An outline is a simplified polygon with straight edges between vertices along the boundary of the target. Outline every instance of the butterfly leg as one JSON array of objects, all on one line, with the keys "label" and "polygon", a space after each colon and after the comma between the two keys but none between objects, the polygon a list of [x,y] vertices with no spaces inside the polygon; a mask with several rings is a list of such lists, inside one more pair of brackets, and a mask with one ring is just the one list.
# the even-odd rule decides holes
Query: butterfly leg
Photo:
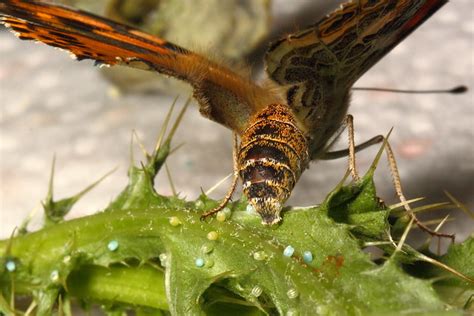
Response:
[{"label": "butterfly leg", "polygon": [[345,119],[343,123],[337,132],[337,135],[330,143],[326,148],[330,148],[342,132],[343,132],[346,127],[348,131],[348,139],[349,147],[346,149],[337,151],[329,152],[325,152],[317,157],[317,159],[324,160],[328,160],[335,159],[343,157],[348,157],[349,163],[349,170],[354,181],[360,180],[356,167],[355,153],[372,145],[382,142],[385,138],[381,135],[376,136],[361,144],[357,146],[355,145],[354,136],[354,130],[353,115],[348,114]]},{"label": "butterfly leg", "polygon": [[416,216],[412,210],[405,197],[403,193],[402,188],[400,177],[394,154],[390,145],[387,140],[385,143],[385,149],[391,172],[393,181],[397,196],[402,203],[408,215],[412,218],[414,222],[418,227],[432,236],[442,237],[449,238],[454,242],[456,236],[453,234],[440,233],[432,230],[421,222]]},{"label": "butterfly leg", "polygon": [[357,151],[356,147],[367,147],[371,145],[371,142],[378,143],[385,140],[384,149],[386,152],[396,193],[400,201],[402,202],[407,213],[413,220],[416,225],[429,234],[433,236],[450,238],[454,241],[454,235],[450,234],[440,233],[432,230],[420,221],[413,212],[403,193],[400,177],[394,154],[392,149],[389,143],[384,136],[380,135],[375,137],[364,143],[358,146],[355,146],[354,137],[354,124],[352,115],[347,115],[345,122],[348,130],[349,138],[349,148],[344,151],[348,152],[349,160],[349,167],[348,167],[354,181],[360,180],[360,178],[357,172],[355,154]]},{"label": "butterfly leg", "polygon": [[[335,134],[336,135],[329,143],[326,147],[327,150],[332,147],[346,127],[348,129],[349,137],[349,144],[353,143],[349,148],[341,150],[333,151],[322,150],[322,153],[312,158],[312,159],[325,160],[331,160],[350,156],[352,150],[355,154],[356,153],[369,147],[373,145],[381,143],[384,139],[384,135],[378,135],[356,146],[355,147],[354,138],[353,115],[348,114],[344,122]],[[352,158],[355,159],[355,157]]]},{"label": "butterfly leg", "polygon": [[234,138],[233,161],[233,178],[232,183],[226,195],[219,205],[216,207],[208,211],[202,215],[201,216],[201,220],[213,215],[222,210],[228,203],[231,199],[235,190],[238,180],[239,176],[238,171],[238,157],[237,159],[238,151],[238,143],[237,136],[234,132]]},{"label": "butterfly leg", "polygon": [[[349,155],[349,150],[348,148],[346,149],[328,152],[323,153],[322,155],[317,158],[320,160],[332,160],[341,158],[346,157]],[[369,147],[373,145],[382,143],[384,139],[384,135],[378,135],[354,147],[354,149],[355,153],[356,153]]]},{"label": "butterfly leg", "polygon": [[358,181],[360,178],[357,171],[356,165],[355,148],[354,133],[354,129],[353,116],[351,115],[347,115],[346,117],[346,121],[345,121],[348,131],[348,139],[349,145],[348,149],[349,153],[349,170],[354,181]]}]

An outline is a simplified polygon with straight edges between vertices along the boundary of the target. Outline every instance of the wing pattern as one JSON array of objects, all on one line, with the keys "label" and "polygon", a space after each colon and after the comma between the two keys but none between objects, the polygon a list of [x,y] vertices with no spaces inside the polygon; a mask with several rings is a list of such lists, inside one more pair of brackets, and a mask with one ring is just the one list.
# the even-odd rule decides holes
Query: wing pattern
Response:
[{"label": "wing pattern", "polygon": [[313,158],[321,151],[328,140],[339,127],[347,111],[350,88],[355,81],[440,7],[448,1],[444,0],[391,0],[387,1],[367,0],[360,0],[346,3],[311,27],[282,39],[272,44],[266,55],[267,72],[270,78],[280,85],[285,86],[287,103],[292,109],[310,138],[310,148]]},{"label": "wing pattern", "polygon": [[[112,65],[119,64],[155,71],[184,80],[193,86],[195,96],[200,104],[201,113],[240,134],[241,142],[236,161],[239,174],[243,181],[243,191],[265,224],[274,224],[281,219],[280,212],[301,174],[307,167],[310,159],[316,159],[324,149],[327,142],[339,127],[347,111],[350,87],[359,77],[441,6],[447,0],[361,0],[350,2],[307,29],[289,36],[273,44],[266,55],[267,72],[272,80],[283,89],[276,90],[259,86],[233,71],[179,46],[137,30],[85,12],[34,1],[0,0],[0,17],[20,38],[35,40],[70,51],[79,59],[91,59],[100,64]],[[286,101],[279,97],[282,90]]]},{"label": "wing pattern", "polygon": [[193,86],[195,96],[199,102],[201,113],[205,116],[240,133],[245,129],[251,115],[274,97],[268,92],[244,77],[224,66],[220,65],[177,45],[135,29],[83,11],[35,1],[0,0],[0,14],[3,23],[23,39],[40,41],[49,45],[70,51],[79,60],[92,58],[97,64],[114,65],[119,64],[162,73],[185,81]]}]

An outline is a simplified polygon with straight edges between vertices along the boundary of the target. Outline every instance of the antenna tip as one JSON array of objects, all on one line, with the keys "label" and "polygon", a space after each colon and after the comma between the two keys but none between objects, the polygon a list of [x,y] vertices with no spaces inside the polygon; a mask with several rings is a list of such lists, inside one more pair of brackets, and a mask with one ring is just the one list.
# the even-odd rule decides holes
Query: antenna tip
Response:
[{"label": "antenna tip", "polygon": [[466,86],[462,85],[455,87],[450,90],[449,92],[455,94],[459,94],[464,93],[468,91],[468,88]]}]

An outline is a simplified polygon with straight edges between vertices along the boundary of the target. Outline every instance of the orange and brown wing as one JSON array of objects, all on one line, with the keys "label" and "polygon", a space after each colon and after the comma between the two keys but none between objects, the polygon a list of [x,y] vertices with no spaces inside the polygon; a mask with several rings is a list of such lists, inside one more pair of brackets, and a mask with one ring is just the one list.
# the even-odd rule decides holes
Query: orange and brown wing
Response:
[{"label": "orange and brown wing", "polygon": [[184,48],[136,29],[83,11],[35,1],[0,0],[0,16],[3,23],[22,39],[34,40],[70,51],[78,60],[91,59],[99,64],[114,65],[119,64],[162,73],[185,81],[193,86],[195,96],[200,104],[201,114],[240,133],[245,128],[249,116],[260,106],[255,100],[265,99],[265,91],[242,76],[222,66]]},{"label": "orange and brown wing", "polygon": [[304,30],[286,37],[272,44],[266,56],[267,72],[272,80],[286,87],[286,97],[287,101],[311,137],[311,149],[313,158],[317,156],[330,138],[339,127],[347,111],[349,91],[353,83],[393,48],[444,4],[448,0],[355,0],[342,5],[339,9],[328,15],[312,26]]}]

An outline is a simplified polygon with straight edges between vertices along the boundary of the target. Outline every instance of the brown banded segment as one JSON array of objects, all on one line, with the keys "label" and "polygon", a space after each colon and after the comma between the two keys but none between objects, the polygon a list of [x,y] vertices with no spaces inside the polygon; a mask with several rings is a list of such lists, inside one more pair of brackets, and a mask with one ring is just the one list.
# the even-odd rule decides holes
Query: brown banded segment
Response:
[{"label": "brown banded segment", "polygon": [[297,124],[293,114],[287,106],[280,104],[271,104],[255,115],[250,121],[249,125],[242,135],[241,138],[241,148],[243,149],[253,141],[260,139],[265,139],[270,142],[287,144],[295,153],[301,162],[307,159],[304,154],[307,150],[307,139]]},{"label": "brown banded segment", "polygon": [[[274,200],[278,202],[274,204],[282,204],[282,196],[285,200],[289,197],[290,193],[284,186],[278,185],[272,182],[257,182],[259,183],[254,183],[244,189],[249,199],[250,200],[255,199],[259,199]],[[256,211],[259,212],[259,210]]]},{"label": "brown banded segment", "polygon": [[[264,182],[268,180],[272,181],[276,183],[284,183],[287,189],[291,191],[294,186],[296,182],[295,174],[285,165],[269,159],[266,160],[252,161],[243,168],[241,172],[241,177],[254,184]],[[246,185],[244,182],[244,186]]]},{"label": "brown banded segment", "polygon": [[272,143],[259,141],[258,143],[253,143],[249,144],[240,150],[240,159],[242,168],[247,163],[245,162],[252,160],[271,159],[276,162],[284,164],[289,165],[291,159],[285,151],[278,147],[274,146],[276,144]]},{"label": "brown banded segment", "polygon": [[239,166],[244,166],[246,161],[250,159],[259,160],[269,158],[275,161],[286,165],[295,173],[297,178],[306,167],[308,162],[308,147],[306,138],[302,132],[297,128],[292,114],[288,107],[278,104],[274,104],[265,108],[261,112],[257,113],[249,126],[242,135],[239,153]]},{"label": "brown banded segment", "polygon": [[257,140],[243,146],[241,148],[239,155],[239,165],[242,168],[247,165],[247,161],[271,160],[274,163],[279,163],[286,166],[295,173],[295,178],[299,178],[302,170],[300,158],[292,147],[287,143],[263,139]]},{"label": "brown banded segment", "polygon": [[273,224],[279,220],[279,213],[283,204],[288,198],[301,173],[307,166],[309,160],[308,155],[308,142],[302,131],[298,129],[293,114],[288,107],[278,104],[271,104],[253,117],[249,126],[242,135],[240,149],[238,155],[239,174],[244,184],[243,191],[266,224]]},{"label": "brown banded segment", "polygon": [[306,139],[300,130],[291,122],[278,121],[270,119],[258,121],[249,126],[242,136],[242,143],[248,144],[259,139],[264,139],[273,142],[281,142],[287,144],[292,148],[297,156],[301,159],[302,155],[299,154],[304,150],[304,146]]}]

